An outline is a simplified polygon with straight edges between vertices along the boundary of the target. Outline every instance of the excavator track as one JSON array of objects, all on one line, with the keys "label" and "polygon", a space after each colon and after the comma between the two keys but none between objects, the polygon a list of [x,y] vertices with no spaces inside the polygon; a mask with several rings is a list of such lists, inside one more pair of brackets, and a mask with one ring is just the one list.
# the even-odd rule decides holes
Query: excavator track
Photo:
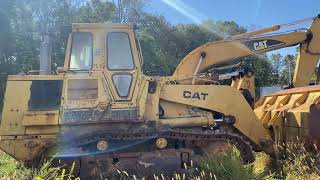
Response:
[{"label": "excavator track", "polygon": [[[106,173],[114,172],[118,169],[123,169],[129,172],[134,172],[159,173],[159,169],[164,170],[168,172],[175,171],[181,167],[182,160],[186,163],[190,162],[190,160],[195,163],[208,155],[213,155],[207,150],[215,152],[217,147],[219,149],[221,145],[224,146],[227,144],[231,147],[236,147],[240,152],[243,162],[250,163],[255,159],[251,145],[246,141],[245,141],[241,135],[220,129],[212,129],[204,130],[200,128],[184,129],[177,129],[175,128],[157,132],[144,132],[108,133],[95,133],[95,135],[88,136],[84,136],[76,141],[68,142],[69,146],[86,147],[91,144],[94,144],[100,140],[117,141],[128,141],[136,140],[146,147],[147,142],[150,148],[145,148],[140,151],[130,151],[130,147],[116,151],[96,153],[98,152],[91,153],[100,158],[94,158],[93,162],[89,165],[81,159],[86,159],[88,154],[74,158],[76,162],[81,162],[81,166],[76,166],[76,168],[86,168],[91,166],[88,172],[92,172],[92,168],[97,173],[108,172]],[[180,146],[171,146],[164,149],[157,149],[154,142],[158,138],[164,138],[168,140],[168,142],[179,142]],[[182,159],[182,154],[187,154],[188,156],[187,161]],[[75,169],[75,172],[80,172],[80,169]],[[211,148],[205,149],[206,145]],[[102,160],[105,164],[101,165]],[[73,152],[69,152],[70,154],[74,154]],[[121,159],[127,159],[122,161]]]},{"label": "excavator track", "polygon": [[206,130],[204,131],[200,129],[175,129],[169,132],[170,133],[168,137],[175,139],[185,140],[191,142],[193,146],[203,146],[204,144],[208,144],[220,142],[225,142],[231,145],[236,147],[240,152],[243,161],[247,163],[249,163],[253,162],[255,158],[253,152],[252,146],[245,140],[244,141],[243,137],[235,133],[229,132],[221,129],[211,130]]}]

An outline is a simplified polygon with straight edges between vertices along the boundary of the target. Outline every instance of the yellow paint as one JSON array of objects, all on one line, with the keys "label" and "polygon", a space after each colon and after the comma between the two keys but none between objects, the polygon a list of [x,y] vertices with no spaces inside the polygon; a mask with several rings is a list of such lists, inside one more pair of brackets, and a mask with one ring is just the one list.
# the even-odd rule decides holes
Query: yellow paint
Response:
[{"label": "yellow paint", "polygon": [[[232,116],[236,118],[236,122],[234,126],[243,133],[249,138],[253,141],[259,144],[261,140],[266,139],[270,139],[267,129],[264,128],[240,92],[233,88],[229,86],[225,86],[189,85],[164,85],[161,91],[160,98],[168,101],[177,102],[183,104],[190,105],[220,112],[226,115]],[[208,97],[204,100],[186,98],[182,97],[185,90],[192,92],[203,92],[208,93]]]}]

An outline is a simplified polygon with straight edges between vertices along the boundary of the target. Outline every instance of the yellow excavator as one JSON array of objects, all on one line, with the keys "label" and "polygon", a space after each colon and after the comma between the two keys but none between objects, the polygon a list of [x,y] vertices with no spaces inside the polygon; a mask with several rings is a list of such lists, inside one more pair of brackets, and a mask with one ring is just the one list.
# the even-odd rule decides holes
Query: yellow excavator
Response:
[{"label": "yellow excavator", "polygon": [[[232,85],[220,85],[219,80],[226,77],[209,70],[214,66],[234,59],[300,44],[300,51],[297,62],[294,79],[294,86],[298,87],[307,85],[319,58],[320,46],[320,16],[308,19],[313,21],[311,28],[276,34],[267,34],[280,29],[287,25],[277,26],[234,36],[221,41],[207,43],[190,52],[181,62],[172,76],[164,77],[153,77],[144,75],[141,70],[143,59],[139,43],[134,34],[133,26],[129,24],[73,24],[67,46],[64,67],[59,68],[55,74],[40,71],[41,76],[33,72],[26,75],[10,75],[7,82],[0,131],[0,148],[6,153],[30,166],[36,166],[45,159],[53,156],[61,162],[75,162],[75,173],[90,174],[103,171],[107,173],[119,168],[151,172],[150,168],[155,167],[152,171],[160,171],[162,167],[179,167],[183,164],[189,164],[201,157],[227,150],[230,144],[235,146],[240,152],[243,161],[251,163],[254,159],[254,151],[264,150],[270,152],[273,144],[272,134],[277,132],[276,126],[279,121],[273,120],[285,112],[289,114],[290,108],[300,106],[302,98],[296,98],[292,106],[282,106],[284,100],[277,100],[284,92],[287,100],[295,96],[286,91],[276,95],[266,97],[258,102],[255,112],[252,108],[252,102],[248,104],[248,96],[253,96],[253,73],[247,72],[239,78],[234,78]],[[277,111],[279,107],[288,107],[283,111]],[[298,91],[291,89],[292,94]]]}]

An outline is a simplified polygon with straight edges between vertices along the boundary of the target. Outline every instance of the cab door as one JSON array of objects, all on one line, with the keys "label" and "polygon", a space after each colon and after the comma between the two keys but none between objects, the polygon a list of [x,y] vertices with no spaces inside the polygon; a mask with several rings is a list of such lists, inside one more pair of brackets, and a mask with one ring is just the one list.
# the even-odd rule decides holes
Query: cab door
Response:
[{"label": "cab door", "polygon": [[133,32],[127,31],[115,31],[111,32],[107,32],[106,37],[106,67],[105,74],[108,80],[112,95],[115,102],[115,105],[119,105],[119,103],[124,102],[129,102],[134,100],[135,88],[136,83],[138,74],[139,66],[138,58],[136,53],[137,52],[133,50],[136,48]]}]

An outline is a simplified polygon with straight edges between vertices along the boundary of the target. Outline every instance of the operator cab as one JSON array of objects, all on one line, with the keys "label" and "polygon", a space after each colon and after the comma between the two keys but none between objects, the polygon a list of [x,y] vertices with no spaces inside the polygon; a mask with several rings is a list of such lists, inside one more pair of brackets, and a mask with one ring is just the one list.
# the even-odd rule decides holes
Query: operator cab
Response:
[{"label": "operator cab", "polygon": [[117,100],[127,100],[132,98],[132,86],[135,82],[138,74],[140,71],[140,61],[135,42],[135,36],[133,30],[133,26],[129,24],[73,24],[71,38],[69,57],[66,58],[64,69],[67,69],[69,73],[75,74],[90,73],[97,71],[103,71],[106,76],[108,81],[113,83],[113,87],[116,91],[115,98]]},{"label": "operator cab", "polygon": [[[73,24],[71,33],[68,40],[68,46],[65,60],[64,69],[66,76],[65,95],[64,93],[65,100],[64,107],[68,109],[94,109],[97,107],[104,109],[110,109],[131,110],[126,114],[137,114],[136,100],[140,89],[136,85],[141,74],[141,57],[137,49],[136,41],[132,25],[128,24],[82,24]],[[133,117],[127,117],[123,119],[135,118]]]}]

